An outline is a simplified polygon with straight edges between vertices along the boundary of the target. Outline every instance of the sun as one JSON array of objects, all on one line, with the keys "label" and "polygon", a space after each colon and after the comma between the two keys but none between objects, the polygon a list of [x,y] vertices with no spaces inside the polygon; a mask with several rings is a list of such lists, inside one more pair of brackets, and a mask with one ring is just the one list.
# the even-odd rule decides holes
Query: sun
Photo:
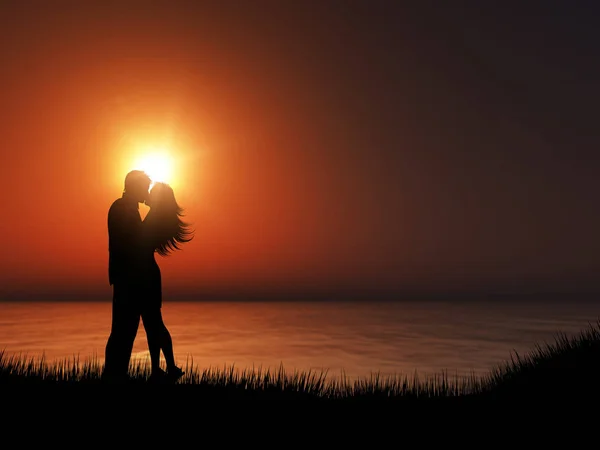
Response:
[{"label": "sun", "polygon": [[173,160],[169,152],[161,149],[162,150],[151,150],[141,155],[135,165],[137,169],[145,171],[150,177],[153,183],[156,182],[160,182],[171,183],[173,174]]}]

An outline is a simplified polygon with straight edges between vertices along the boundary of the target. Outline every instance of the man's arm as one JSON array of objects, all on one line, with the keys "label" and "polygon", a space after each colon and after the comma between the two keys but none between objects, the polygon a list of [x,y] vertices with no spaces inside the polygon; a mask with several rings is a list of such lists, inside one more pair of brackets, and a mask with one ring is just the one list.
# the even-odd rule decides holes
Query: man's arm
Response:
[{"label": "man's arm", "polygon": [[109,210],[108,219],[108,228],[111,250],[119,252],[126,251],[134,246],[136,240],[139,235],[141,221],[138,213],[120,205],[115,205]]},{"label": "man's arm", "polygon": [[108,216],[109,248],[110,252],[110,269],[109,276],[112,282],[116,281],[128,283],[133,283],[138,281],[141,254],[139,241],[140,235],[141,220],[137,211],[117,203],[110,208]]}]

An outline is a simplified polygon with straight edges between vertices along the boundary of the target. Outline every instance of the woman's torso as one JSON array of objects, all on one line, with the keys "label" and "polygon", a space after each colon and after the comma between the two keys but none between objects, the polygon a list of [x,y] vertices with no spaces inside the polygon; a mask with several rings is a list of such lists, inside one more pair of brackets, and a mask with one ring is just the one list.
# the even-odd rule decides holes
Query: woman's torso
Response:
[{"label": "woman's torso", "polygon": [[160,268],[156,259],[156,243],[154,242],[152,230],[153,223],[151,219],[148,221],[148,215],[143,224],[143,231],[142,235],[143,241],[143,254],[142,263],[144,275],[144,286],[147,288],[145,293],[148,297],[148,301],[152,301],[160,305],[162,301],[162,284]]}]

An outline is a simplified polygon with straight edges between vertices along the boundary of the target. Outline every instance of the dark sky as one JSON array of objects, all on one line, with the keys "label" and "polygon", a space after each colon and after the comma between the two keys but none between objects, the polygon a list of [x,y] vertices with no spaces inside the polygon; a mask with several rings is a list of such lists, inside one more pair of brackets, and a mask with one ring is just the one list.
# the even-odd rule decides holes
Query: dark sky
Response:
[{"label": "dark sky", "polygon": [[108,295],[106,213],[111,202],[120,195],[129,135],[158,140],[168,134],[187,161],[174,187],[197,231],[197,239],[182,252],[160,262],[167,295],[285,295],[343,297],[351,292],[402,297],[433,294],[556,293],[599,293],[600,215],[596,200],[600,164],[597,113],[600,97],[598,5],[591,1],[467,2],[390,1],[214,2],[119,2],[3,1],[0,7],[0,78],[2,161],[0,176],[5,198],[0,229],[5,240],[0,276],[2,298],[34,298],[50,293],[58,298],[83,292]]}]

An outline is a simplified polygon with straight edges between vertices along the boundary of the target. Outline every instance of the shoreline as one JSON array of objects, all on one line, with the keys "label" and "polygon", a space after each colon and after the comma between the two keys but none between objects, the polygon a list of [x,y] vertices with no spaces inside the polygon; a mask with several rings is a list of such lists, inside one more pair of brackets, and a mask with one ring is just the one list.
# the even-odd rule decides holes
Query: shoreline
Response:
[{"label": "shoreline", "polygon": [[[417,371],[416,376],[382,377],[377,375],[352,381],[338,381],[327,377],[326,371],[318,372],[314,371],[287,373],[282,365],[277,371],[228,368],[218,369],[212,368],[204,369],[190,365],[182,367],[186,372],[180,380],[171,386],[154,386],[147,381],[150,373],[148,364],[130,365],[130,382],[118,389],[134,393],[152,389],[176,395],[207,400],[211,397],[221,399],[277,401],[296,401],[349,403],[392,402],[432,402],[460,400],[539,398],[549,395],[556,398],[566,398],[584,395],[589,398],[598,396],[600,389],[597,382],[600,377],[600,321],[573,336],[556,333],[554,343],[538,345],[525,355],[513,354],[511,359],[500,363],[487,374],[460,379],[447,374],[420,377]],[[51,364],[42,360],[7,357],[3,350],[0,354],[0,386],[13,390],[23,388],[35,390],[40,387],[56,387],[48,391],[60,391],[67,386],[91,392],[108,383],[101,381],[102,365],[96,361],[73,359]]]}]

